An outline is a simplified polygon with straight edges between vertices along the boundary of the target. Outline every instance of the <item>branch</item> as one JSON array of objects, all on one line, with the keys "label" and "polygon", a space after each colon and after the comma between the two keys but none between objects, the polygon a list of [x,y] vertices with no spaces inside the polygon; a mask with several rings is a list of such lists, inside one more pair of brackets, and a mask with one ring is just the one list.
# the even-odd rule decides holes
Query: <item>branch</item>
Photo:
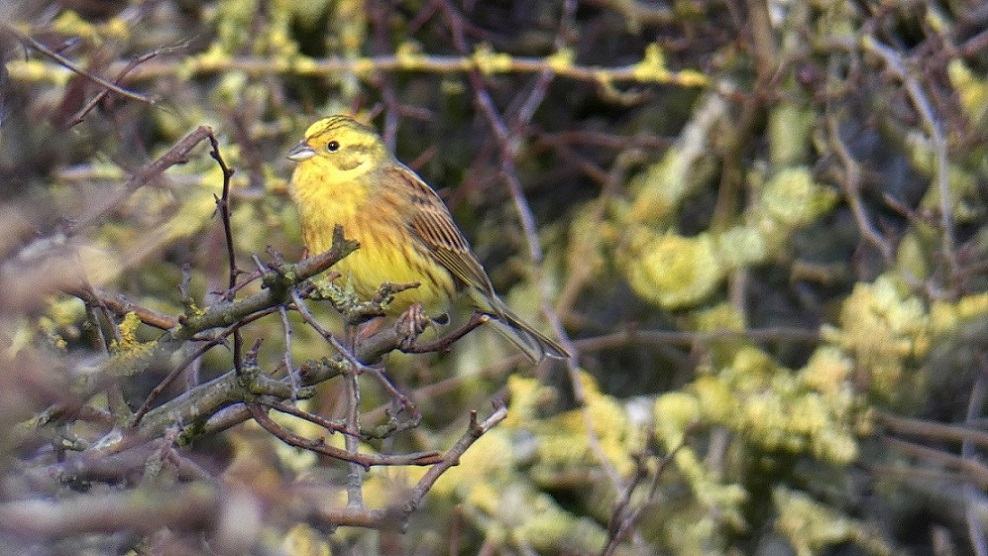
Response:
[{"label": "branch", "polygon": [[130,73],[129,81],[151,80],[172,76],[180,72],[189,78],[235,71],[244,72],[252,76],[278,75],[315,76],[348,73],[367,79],[381,72],[405,72],[443,74],[461,74],[479,69],[486,74],[538,74],[548,71],[561,78],[596,83],[608,87],[617,83],[641,83],[670,84],[688,87],[705,87],[710,85],[709,80],[704,74],[694,70],[672,71],[664,68],[647,59],[635,64],[613,67],[579,65],[572,62],[568,50],[545,57],[524,57],[479,50],[472,55],[450,56],[407,53],[360,58],[312,58],[300,55],[290,60],[279,58],[238,57],[218,59],[204,55],[173,60],[157,60],[148,62]]},{"label": "branch", "polygon": [[314,440],[303,437],[277,424],[267,415],[266,410],[256,403],[247,403],[247,407],[251,415],[258,424],[267,431],[289,445],[314,452],[361,466],[365,471],[372,466],[395,466],[410,465],[421,466],[437,464],[442,460],[437,452],[426,452],[396,455],[378,455],[353,452],[327,445],[322,437]]},{"label": "branch", "polygon": [[397,503],[383,509],[373,510],[362,508],[319,507],[313,510],[312,519],[318,520],[321,525],[340,526],[355,526],[394,531],[403,531],[407,524],[408,517],[421,506],[425,496],[443,474],[451,468],[459,464],[460,459],[476,440],[507,417],[507,409],[501,404],[496,404],[494,412],[482,422],[478,422],[476,410],[471,412],[467,430],[455,444],[428,470],[411,490],[403,503]]},{"label": "branch", "polygon": [[[93,74],[79,67],[75,63],[49,48],[32,37],[22,32],[14,26],[9,24],[0,22],[0,27],[14,36],[26,46],[34,49],[53,60],[60,65],[85,78],[107,89],[129,98],[153,105],[155,103],[154,99],[129,90]],[[120,70],[118,74],[126,72]]]},{"label": "branch", "polygon": [[230,334],[237,328],[228,323],[246,324],[266,311],[275,309],[288,299],[291,288],[322,272],[357,248],[356,242],[345,240],[342,235],[342,230],[338,228],[334,233],[334,244],[328,251],[294,264],[284,263],[262,276],[263,291],[241,300],[213,305],[200,314],[179,318],[179,325],[168,330],[145,350],[132,354],[128,357],[113,357],[106,361],[102,368],[81,378],[75,388],[86,399],[103,388],[105,384],[121,375],[137,373],[172,353],[187,341],[196,339],[203,332],[218,328],[226,328]]},{"label": "branch", "polygon": [[942,128],[942,123],[937,117],[922,85],[909,69],[908,65],[899,53],[879,41],[872,34],[867,34],[861,40],[862,47],[867,51],[876,55],[882,59],[887,67],[905,86],[908,95],[914,107],[919,114],[930,137],[936,158],[936,183],[939,195],[943,255],[947,262],[951,278],[956,279],[959,269],[954,246],[953,202],[949,174],[949,162],[947,150],[947,141]]},{"label": "branch", "polygon": [[212,523],[220,512],[223,496],[216,487],[202,483],[188,485],[173,485],[166,488],[141,488],[125,491],[98,494],[91,492],[58,501],[26,500],[0,504],[0,530],[12,535],[35,538],[62,538],[85,533],[102,532],[115,534],[124,531],[154,532],[164,527],[177,530],[201,530],[204,524]]},{"label": "branch", "polygon": [[200,143],[213,135],[213,129],[207,126],[201,126],[187,135],[161,156],[143,167],[126,181],[122,190],[116,194],[109,196],[86,214],[82,215],[65,230],[68,235],[74,235],[120,205],[134,190],[154,180],[172,166],[186,162],[188,156],[192,149]]}]

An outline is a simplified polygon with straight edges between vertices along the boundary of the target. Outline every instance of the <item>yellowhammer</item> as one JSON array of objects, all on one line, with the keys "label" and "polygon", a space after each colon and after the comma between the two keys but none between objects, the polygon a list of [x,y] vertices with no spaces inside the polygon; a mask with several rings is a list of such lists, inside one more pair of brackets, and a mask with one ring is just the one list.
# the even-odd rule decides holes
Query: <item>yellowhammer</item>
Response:
[{"label": "yellowhammer", "polygon": [[388,310],[396,316],[417,302],[429,310],[444,310],[456,292],[465,291],[478,310],[491,316],[491,324],[536,362],[544,357],[565,358],[569,355],[564,348],[515,316],[497,296],[487,275],[440,197],[413,171],[397,160],[374,130],[349,117],[337,115],[320,120],[307,129],[304,140],[289,151],[289,159],[298,163],[291,180],[290,191],[300,213],[303,240],[310,253],[320,253],[331,248],[334,227],[341,224],[346,237],[359,241],[360,248],[334,266],[359,295],[370,298],[384,282],[399,284],[418,282],[419,287],[398,293]]}]

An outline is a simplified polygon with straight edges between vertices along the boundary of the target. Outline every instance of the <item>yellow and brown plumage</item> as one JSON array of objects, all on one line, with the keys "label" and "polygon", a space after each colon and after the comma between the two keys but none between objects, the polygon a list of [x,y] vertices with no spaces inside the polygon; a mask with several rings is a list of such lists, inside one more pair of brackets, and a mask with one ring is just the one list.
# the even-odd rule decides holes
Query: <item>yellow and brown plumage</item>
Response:
[{"label": "yellow and brown plumage", "polygon": [[303,240],[310,253],[319,253],[331,248],[333,230],[336,225],[342,226],[346,236],[359,242],[360,248],[342,260],[334,267],[359,295],[370,298],[383,283],[419,283],[419,287],[398,293],[388,310],[398,315],[416,302],[431,310],[443,310],[457,293],[464,291],[479,310],[490,315],[496,328],[534,360],[547,356],[558,358],[568,357],[566,350],[515,316],[497,296],[488,277],[442,200],[416,173],[397,160],[374,130],[349,117],[337,115],[320,120],[309,127],[303,140],[290,151],[289,158],[298,163],[291,180],[291,193],[300,213]]}]

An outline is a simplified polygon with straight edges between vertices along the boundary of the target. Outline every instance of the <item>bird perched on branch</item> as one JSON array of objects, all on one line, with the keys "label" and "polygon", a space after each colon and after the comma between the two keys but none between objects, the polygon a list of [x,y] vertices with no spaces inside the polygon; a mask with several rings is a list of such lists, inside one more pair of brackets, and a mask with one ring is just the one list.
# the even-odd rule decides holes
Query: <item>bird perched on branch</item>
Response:
[{"label": "bird perched on branch", "polygon": [[419,283],[418,287],[397,293],[388,311],[396,316],[417,303],[429,310],[444,310],[457,293],[465,293],[476,308],[489,316],[494,327],[535,362],[545,357],[568,358],[566,350],[512,313],[495,292],[489,278],[440,197],[414,172],[395,158],[375,130],[347,116],[337,115],[317,121],[306,130],[304,139],[289,151],[288,158],[298,163],[291,179],[290,192],[299,210],[304,244],[310,253],[320,253],[331,248],[334,227],[340,224],[346,237],[359,242],[360,248],[334,266],[359,295],[370,298],[383,283]]}]

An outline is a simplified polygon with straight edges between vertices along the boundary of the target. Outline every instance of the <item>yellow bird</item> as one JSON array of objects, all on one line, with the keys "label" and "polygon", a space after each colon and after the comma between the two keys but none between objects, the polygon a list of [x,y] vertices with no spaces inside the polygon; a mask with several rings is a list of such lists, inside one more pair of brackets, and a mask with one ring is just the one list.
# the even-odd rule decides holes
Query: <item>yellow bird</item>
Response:
[{"label": "yellow bird", "polygon": [[298,163],[291,178],[290,191],[299,212],[304,244],[310,253],[321,253],[331,248],[334,226],[341,225],[346,237],[359,242],[359,249],[342,260],[334,267],[359,295],[369,298],[386,282],[400,284],[418,282],[419,287],[398,293],[388,311],[397,316],[417,302],[429,310],[445,310],[456,293],[465,292],[477,309],[490,316],[495,327],[535,362],[545,357],[569,358],[565,349],[514,315],[495,293],[489,278],[440,197],[414,172],[395,158],[375,130],[346,116],[336,115],[317,121],[306,130],[304,140],[290,150],[288,158]]}]

